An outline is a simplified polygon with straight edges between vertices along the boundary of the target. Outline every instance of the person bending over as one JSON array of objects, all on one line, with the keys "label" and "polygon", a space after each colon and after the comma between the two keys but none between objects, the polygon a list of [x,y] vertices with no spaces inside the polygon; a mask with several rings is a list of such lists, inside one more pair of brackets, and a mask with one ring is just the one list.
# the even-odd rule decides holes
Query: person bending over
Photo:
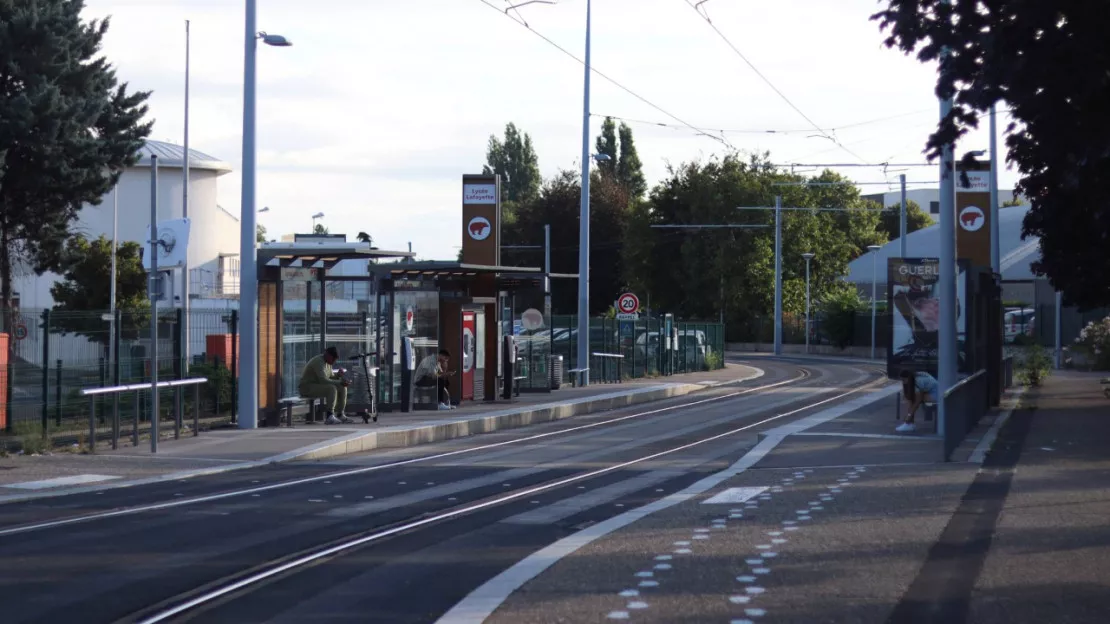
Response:
[{"label": "person bending over", "polygon": [[903,395],[909,406],[906,420],[896,428],[896,432],[907,433],[915,431],[914,419],[916,411],[924,402],[935,403],[937,399],[938,381],[931,375],[924,372],[915,372],[904,368],[900,374],[900,379],[903,385]]},{"label": "person bending over", "polygon": [[300,397],[320,399],[324,401],[327,411],[326,424],[337,424],[354,422],[344,412],[347,401],[349,382],[340,376],[333,367],[339,356],[336,347],[329,347],[321,354],[309,359],[304,368],[298,386]]}]

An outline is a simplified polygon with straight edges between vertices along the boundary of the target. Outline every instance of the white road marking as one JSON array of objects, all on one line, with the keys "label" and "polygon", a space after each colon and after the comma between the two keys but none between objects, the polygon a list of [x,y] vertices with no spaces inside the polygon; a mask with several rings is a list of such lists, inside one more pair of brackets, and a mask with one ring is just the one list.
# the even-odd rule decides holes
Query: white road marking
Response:
[{"label": "white road marking", "polygon": [[765,591],[764,587],[753,586],[745,588],[745,591],[750,594],[757,595],[763,594]]},{"label": "white road marking", "polygon": [[750,565],[761,565],[763,562],[763,560],[758,558],[752,558],[744,560]]},{"label": "white road marking", "polygon": [[614,611],[609,613],[607,617],[610,619],[621,619],[621,620],[630,618],[628,612],[624,611]]},{"label": "white road marking", "polygon": [[630,609],[645,609],[649,606],[646,602],[640,601],[636,601],[628,603],[627,608]]},{"label": "white road marking", "polygon": [[771,569],[766,567],[757,567],[752,569],[752,573],[759,575],[765,575],[770,573]]},{"label": "white road marking", "polygon": [[665,555],[659,555],[655,557],[655,560],[660,561],[669,561],[673,559],[673,556],[664,554]]},{"label": "white road marking", "polygon": [[778,552],[765,552],[760,555],[764,558],[774,558],[778,556]]},{"label": "white road marking", "polygon": [[755,624],[753,620],[747,619],[733,619],[735,620],[731,620],[730,624]]},{"label": "white road marking", "polygon": [[659,582],[652,580],[644,580],[639,583],[639,586],[647,588],[650,587],[655,587],[659,586]]},{"label": "white road marking", "polygon": [[735,595],[730,597],[729,600],[735,604],[746,604],[750,602],[751,598],[748,596]]},{"label": "white road marking", "polygon": [[732,504],[745,503],[753,498],[762,494],[769,489],[766,487],[736,487],[726,489],[706,500],[701,504]]},{"label": "white road marking", "polygon": [[77,485],[102,482],[122,478],[118,476],[93,474],[78,474],[64,477],[35,481],[6,484],[0,487],[27,490],[39,490],[65,486]]},{"label": "white road marking", "polygon": [[749,609],[745,609],[745,614],[752,617],[761,617],[766,614],[766,610],[762,609],[754,608]]},{"label": "white road marking", "polygon": [[654,576],[654,572],[650,570],[636,572],[636,576],[642,578],[649,578]]},{"label": "white road marking", "polygon": [[673,545],[678,546],[688,546],[692,543],[688,541],[677,541],[673,543]]},{"label": "white road marking", "polygon": [[636,597],[640,595],[640,591],[633,589],[628,589],[620,592],[619,595],[627,598],[632,597]]},{"label": "white road marking", "polygon": [[736,581],[743,583],[753,583],[757,580],[755,576],[748,576],[740,576],[736,577]]},{"label": "white road marking", "polygon": [[676,554],[688,554],[692,553],[692,550],[688,548],[680,548],[673,551]]},{"label": "white road marking", "polygon": [[659,563],[654,566],[654,569],[659,570],[668,570],[672,569],[672,565],[667,563]]},{"label": "white road marking", "polygon": [[[729,468],[704,478],[678,492],[605,520],[564,538],[526,557],[474,590],[436,621],[443,624],[480,623],[492,614],[512,593],[562,559],[590,543],[652,514],[677,505],[714,488],[750,468],[763,459],[789,435],[803,431],[879,401],[890,395],[889,386],[865,394],[842,404],[767,431],[762,440]],[[779,418],[799,413],[859,392],[855,389],[780,415],[772,418]]]}]

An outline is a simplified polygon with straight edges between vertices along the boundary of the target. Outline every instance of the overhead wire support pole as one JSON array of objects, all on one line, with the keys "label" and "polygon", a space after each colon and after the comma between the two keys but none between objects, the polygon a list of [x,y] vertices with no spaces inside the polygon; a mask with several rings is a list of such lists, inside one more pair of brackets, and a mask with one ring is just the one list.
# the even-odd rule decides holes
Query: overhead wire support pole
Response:
[{"label": "overhead wire support pole", "polygon": [[[940,169],[939,260],[938,298],[940,305],[937,366],[938,374],[938,410],[937,433],[943,437],[948,426],[946,401],[940,400],[955,384],[958,373],[958,337],[956,309],[957,303],[956,217],[954,145],[950,143],[941,147]],[[940,119],[944,120],[951,114],[954,104],[951,97],[940,100]],[[941,72],[950,55],[949,50],[945,49],[941,56]],[[953,0],[942,0],[943,4],[950,6]]]},{"label": "overhead wire support pole", "polygon": [[899,228],[900,256],[905,259],[907,252],[906,246],[907,228],[907,195],[906,186],[907,184],[904,173],[899,176],[900,180],[901,199],[900,206],[900,223]]},{"label": "overhead wire support pole", "polygon": [[775,201],[775,254],[774,325],[774,353],[777,357],[782,355],[782,341],[783,337],[782,316],[782,228],[782,196],[776,196]]},{"label": "overhead wire support pole", "polygon": [[589,287],[590,195],[590,155],[589,144],[590,120],[591,36],[592,0],[587,0],[586,9],[586,26],[584,68],[584,82],[581,190],[580,209],[578,303],[577,367],[585,371],[581,373],[580,386],[585,387],[589,382]]}]

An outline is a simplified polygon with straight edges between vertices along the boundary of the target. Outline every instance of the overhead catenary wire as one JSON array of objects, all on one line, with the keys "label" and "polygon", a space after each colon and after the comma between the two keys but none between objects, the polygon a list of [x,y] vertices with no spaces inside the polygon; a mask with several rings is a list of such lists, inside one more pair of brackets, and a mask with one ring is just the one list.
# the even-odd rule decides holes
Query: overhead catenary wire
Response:
[{"label": "overhead catenary wire", "polygon": [[709,0],[684,0],[732,50],[745,64],[791,108],[825,138],[831,141],[848,154],[862,161],[867,162],[863,158],[843,145],[835,136],[825,131],[805,113],[750,61],[728,37],[716,26],[702,7]]},{"label": "overhead catenary wire", "polygon": [[[732,151],[739,151],[725,137],[708,134],[627,87],[602,72],[591,64],[590,71],[635,98],[666,116],[703,136],[708,137],[722,144]],[[516,23],[526,28],[532,33],[585,67],[585,61],[556,42],[533,28],[523,18],[515,19],[504,10],[493,4],[488,0],[478,0],[481,2]]]},{"label": "overhead catenary wire", "polygon": [[[724,134],[774,134],[783,135],[812,133],[814,129],[739,129],[713,128],[706,126],[698,126],[699,130]],[[919,111],[884,117],[823,129],[822,132],[830,132],[880,123],[933,111],[930,109],[926,111]],[[629,123],[648,125],[679,130],[686,129],[685,127],[665,122],[624,117],[615,115],[592,113],[591,116],[603,118],[608,118]]]}]

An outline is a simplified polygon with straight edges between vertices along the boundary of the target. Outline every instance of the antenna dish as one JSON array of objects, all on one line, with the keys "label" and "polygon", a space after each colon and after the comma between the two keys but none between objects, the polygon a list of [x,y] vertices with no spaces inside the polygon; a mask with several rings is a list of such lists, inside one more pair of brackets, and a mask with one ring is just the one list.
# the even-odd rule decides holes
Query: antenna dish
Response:
[{"label": "antenna dish", "polygon": [[[187,218],[159,222],[158,227],[158,271],[183,268],[186,263],[191,221]],[[143,267],[149,272],[151,268],[150,257],[148,253],[143,253]],[[142,247],[149,249],[151,237],[151,229],[149,224],[146,229],[146,239]]]}]

